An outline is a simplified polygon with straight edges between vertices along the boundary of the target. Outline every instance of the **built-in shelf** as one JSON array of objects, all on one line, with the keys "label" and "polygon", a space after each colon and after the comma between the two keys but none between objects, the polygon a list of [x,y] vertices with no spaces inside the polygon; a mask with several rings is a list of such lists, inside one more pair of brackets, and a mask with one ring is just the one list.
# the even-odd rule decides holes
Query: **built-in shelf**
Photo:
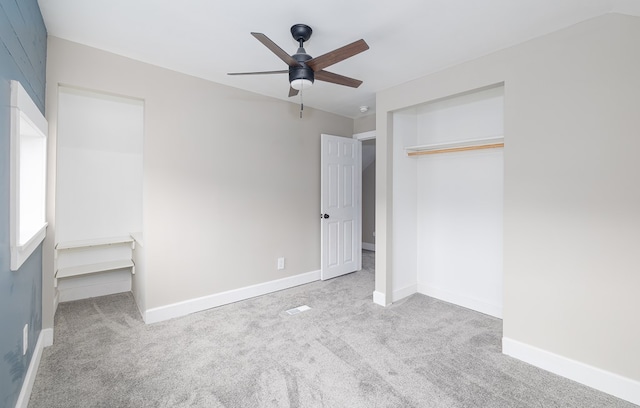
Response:
[{"label": "built-in shelf", "polygon": [[433,154],[457,152],[463,151],[487,149],[504,147],[504,139],[503,135],[498,137],[495,137],[479,139],[467,140],[453,142],[430,144],[405,147],[406,152],[409,157]]},{"label": "built-in shelf", "polygon": [[[66,267],[57,268],[55,274],[56,284],[58,279],[109,271],[128,268],[131,268],[131,273],[135,275],[135,265],[132,259],[133,255],[130,253],[125,259],[116,259],[104,262],[92,263],[88,263]],[[106,247],[120,245],[125,245],[129,247],[131,252],[134,250],[136,241],[131,234],[123,236],[90,239],[60,242],[55,245],[55,255],[56,261],[60,254],[79,249]]]},{"label": "built-in shelf", "polygon": [[64,278],[95,273],[127,268],[134,268],[135,264],[131,259],[127,259],[125,260],[120,260],[105,262],[62,268],[58,269],[55,278]]},{"label": "built-in shelf", "polygon": [[100,246],[125,244],[134,243],[134,238],[130,235],[125,236],[102,238],[81,240],[62,242],[58,243],[55,247],[56,250],[75,249],[80,248]]}]

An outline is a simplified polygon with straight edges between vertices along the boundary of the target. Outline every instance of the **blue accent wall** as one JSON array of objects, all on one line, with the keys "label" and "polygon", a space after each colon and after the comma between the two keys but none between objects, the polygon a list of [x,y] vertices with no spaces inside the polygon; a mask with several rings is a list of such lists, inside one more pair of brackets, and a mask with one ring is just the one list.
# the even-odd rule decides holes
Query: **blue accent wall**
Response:
[{"label": "blue accent wall", "polygon": [[[10,80],[18,80],[44,114],[45,86],[46,30],[39,7],[36,0],[0,0],[0,407],[13,408],[16,403],[42,327],[42,247],[37,249],[18,271],[10,271],[9,222],[9,198],[10,90]],[[29,323],[29,351],[23,357],[22,350],[23,326]]]}]

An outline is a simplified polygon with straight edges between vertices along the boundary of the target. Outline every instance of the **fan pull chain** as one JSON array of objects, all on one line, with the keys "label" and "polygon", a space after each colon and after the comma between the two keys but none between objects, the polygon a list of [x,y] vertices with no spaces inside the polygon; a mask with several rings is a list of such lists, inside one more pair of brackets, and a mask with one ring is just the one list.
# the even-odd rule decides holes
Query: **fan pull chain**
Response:
[{"label": "fan pull chain", "polygon": [[304,107],[303,106],[303,91],[304,87],[301,87],[300,92],[300,119],[302,119],[303,111]]}]

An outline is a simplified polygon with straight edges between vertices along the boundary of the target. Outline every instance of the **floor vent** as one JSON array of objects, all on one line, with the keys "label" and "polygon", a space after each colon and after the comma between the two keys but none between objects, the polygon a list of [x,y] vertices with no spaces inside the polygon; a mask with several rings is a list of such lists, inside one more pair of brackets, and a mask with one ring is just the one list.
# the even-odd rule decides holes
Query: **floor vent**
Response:
[{"label": "floor vent", "polygon": [[290,315],[294,315],[311,309],[309,306],[305,305],[301,306],[299,306],[299,307],[287,310],[286,313]]}]

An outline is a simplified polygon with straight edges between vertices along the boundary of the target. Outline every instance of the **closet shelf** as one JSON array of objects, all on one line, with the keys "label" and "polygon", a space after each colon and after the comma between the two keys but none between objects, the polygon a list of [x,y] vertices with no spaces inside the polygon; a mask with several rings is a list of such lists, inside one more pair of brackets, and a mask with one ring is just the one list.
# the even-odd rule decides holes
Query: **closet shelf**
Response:
[{"label": "closet shelf", "polygon": [[89,247],[110,245],[129,244],[134,242],[134,238],[130,235],[124,236],[103,238],[80,240],[63,242],[59,242],[55,247],[56,250],[72,249]]},{"label": "closet shelf", "polygon": [[93,248],[96,250],[101,247],[107,247],[120,245],[128,247],[129,255],[119,255],[117,259],[104,262],[90,263],[85,263],[74,266],[58,268],[55,273],[55,286],[57,286],[57,279],[108,271],[120,269],[131,268],[131,273],[135,275],[135,265],[132,259],[133,255],[131,251],[135,249],[136,240],[130,235],[124,236],[100,238],[60,242],[55,245],[54,260],[57,266],[59,256],[68,256],[75,252],[74,250],[85,248]]},{"label": "closet shelf", "polygon": [[411,157],[432,154],[446,153],[463,151],[487,149],[504,147],[504,136],[497,137],[451,142],[404,147],[408,157]]},{"label": "closet shelf", "polygon": [[65,278],[75,276],[120,269],[129,268],[133,268],[135,265],[131,259],[126,259],[124,260],[120,260],[105,262],[62,268],[57,271],[55,278]]}]

